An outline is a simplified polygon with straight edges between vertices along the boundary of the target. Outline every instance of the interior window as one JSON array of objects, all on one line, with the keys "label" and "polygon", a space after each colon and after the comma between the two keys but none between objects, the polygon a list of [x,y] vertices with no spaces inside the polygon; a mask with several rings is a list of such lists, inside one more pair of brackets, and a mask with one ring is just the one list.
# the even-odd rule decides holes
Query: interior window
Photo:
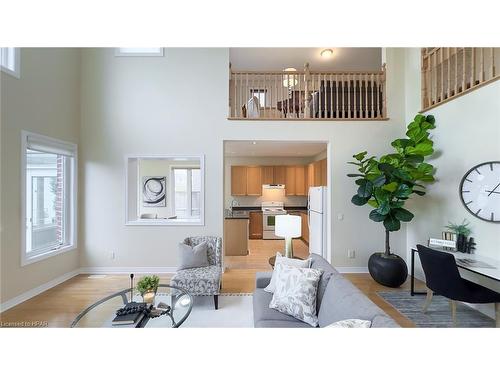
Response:
[{"label": "interior window", "polygon": [[0,62],[1,70],[6,73],[11,75],[17,78],[20,78],[20,49],[11,47],[2,47],[0,50]]}]

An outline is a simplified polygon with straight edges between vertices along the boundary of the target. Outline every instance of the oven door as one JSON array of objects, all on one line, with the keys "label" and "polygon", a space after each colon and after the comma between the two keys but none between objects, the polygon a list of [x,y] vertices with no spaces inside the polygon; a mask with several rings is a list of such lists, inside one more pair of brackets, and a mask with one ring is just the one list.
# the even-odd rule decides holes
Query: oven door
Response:
[{"label": "oven door", "polygon": [[263,217],[263,230],[268,231],[274,231],[275,227],[275,217],[277,217],[273,214],[264,214]]}]

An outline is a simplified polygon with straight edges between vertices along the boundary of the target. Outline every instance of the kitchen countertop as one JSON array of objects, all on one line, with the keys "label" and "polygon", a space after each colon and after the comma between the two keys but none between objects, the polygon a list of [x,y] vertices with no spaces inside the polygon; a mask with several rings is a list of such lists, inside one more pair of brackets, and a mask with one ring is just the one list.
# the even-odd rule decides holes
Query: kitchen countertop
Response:
[{"label": "kitchen countertop", "polygon": [[[235,206],[234,208],[233,206],[233,211],[252,211],[256,210],[260,211],[262,209],[261,206]],[[285,206],[284,208],[285,210],[294,211],[307,211],[307,207],[305,206]]]},{"label": "kitchen countertop", "polygon": [[232,210],[225,209],[224,212],[224,219],[249,219],[249,215],[248,210],[233,210],[233,212],[230,211]]},{"label": "kitchen countertop", "polygon": [[[224,209],[224,219],[249,219],[249,211],[261,211],[261,206],[237,206],[232,208],[234,210]],[[285,206],[284,209],[288,211],[302,211],[307,212],[307,207],[299,206]]]}]

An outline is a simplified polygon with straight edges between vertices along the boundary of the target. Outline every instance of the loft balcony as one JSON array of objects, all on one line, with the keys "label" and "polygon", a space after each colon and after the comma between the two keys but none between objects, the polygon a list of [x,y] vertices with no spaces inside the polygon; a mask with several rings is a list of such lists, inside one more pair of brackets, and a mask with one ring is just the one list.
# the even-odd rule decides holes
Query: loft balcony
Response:
[{"label": "loft balcony", "polygon": [[229,120],[291,120],[308,121],[387,120],[386,95],[386,72],[385,63],[378,71],[311,71],[307,62],[302,70],[288,69],[281,71],[241,71],[231,70],[229,84]]}]

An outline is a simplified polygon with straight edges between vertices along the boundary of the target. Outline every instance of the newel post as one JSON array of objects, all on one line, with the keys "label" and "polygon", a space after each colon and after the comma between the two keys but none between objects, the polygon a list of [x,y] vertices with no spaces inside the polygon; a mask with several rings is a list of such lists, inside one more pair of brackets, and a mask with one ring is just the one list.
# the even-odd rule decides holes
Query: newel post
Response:
[{"label": "newel post", "polygon": [[304,80],[305,84],[304,95],[304,118],[310,118],[310,105],[309,88],[310,76],[309,63],[305,63],[304,68]]}]

